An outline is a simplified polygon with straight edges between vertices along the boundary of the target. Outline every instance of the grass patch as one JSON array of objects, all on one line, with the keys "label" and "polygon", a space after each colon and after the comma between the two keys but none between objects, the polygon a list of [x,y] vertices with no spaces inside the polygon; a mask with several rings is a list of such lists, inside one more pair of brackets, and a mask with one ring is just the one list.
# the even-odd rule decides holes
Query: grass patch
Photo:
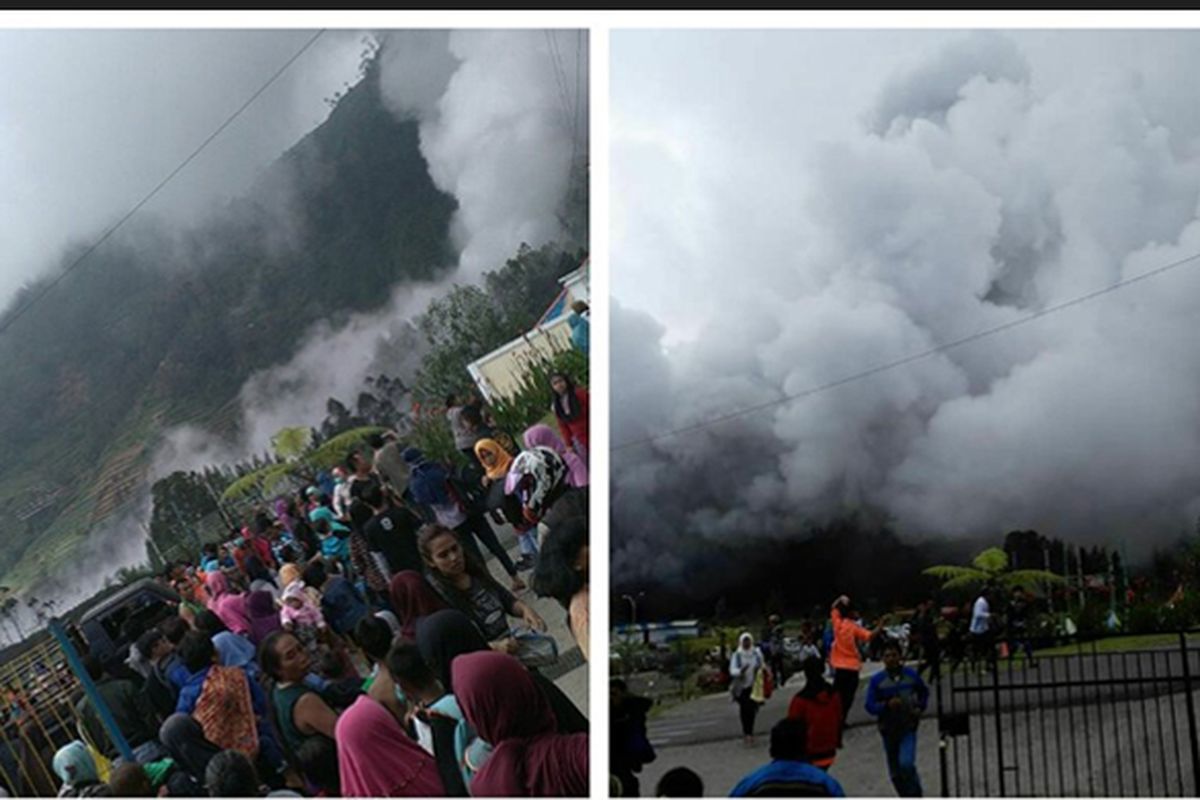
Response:
[{"label": "grass patch", "polygon": [[[1172,646],[1178,646],[1179,638],[1177,633],[1163,633],[1114,637],[1096,640],[1093,642],[1077,643],[1034,651],[1036,656],[1074,655],[1082,649],[1085,654],[1093,652],[1104,653],[1126,652]],[[1200,634],[1190,634],[1186,637],[1189,643],[1200,642]]]}]

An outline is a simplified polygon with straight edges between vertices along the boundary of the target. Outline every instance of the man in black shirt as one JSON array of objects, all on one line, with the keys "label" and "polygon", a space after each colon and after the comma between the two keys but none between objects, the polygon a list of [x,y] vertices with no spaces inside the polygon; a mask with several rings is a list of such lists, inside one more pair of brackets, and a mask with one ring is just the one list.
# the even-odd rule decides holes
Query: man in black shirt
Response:
[{"label": "man in black shirt", "polygon": [[371,486],[379,487],[381,483],[379,476],[372,471],[372,463],[360,452],[352,451],[346,460],[346,465],[351,473],[347,479],[351,499],[365,500],[364,493]]},{"label": "man in black shirt", "polygon": [[417,547],[417,532],[423,523],[406,508],[392,506],[379,485],[365,487],[362,498],[376,514],[362,526],[370,551],[381,553],[387,562],[391,574],[406,570],[424,571],[424,564]]}]

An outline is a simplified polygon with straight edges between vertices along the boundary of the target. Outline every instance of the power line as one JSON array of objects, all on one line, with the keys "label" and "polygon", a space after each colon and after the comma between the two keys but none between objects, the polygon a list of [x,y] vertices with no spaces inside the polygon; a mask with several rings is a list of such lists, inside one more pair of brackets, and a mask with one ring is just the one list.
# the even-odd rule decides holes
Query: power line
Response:
[{"label": "power line", "polygon": [[320,29],[294,54],[256,91],[188,156],[129,211],[108,229],[78,257],[53,279],[42,287],[30,300],[15,311],[0,324],[0,335],[4,334],[16,321],[40,301],[151,200],[250,106],[298,59],[325,33],[325,29]]},{"label": "power line", "polygon": [[612,447],[611,451],[616,452],[713,426],[727,421],[822,393],[914,362],[966,344],[971,343],[1081,304],[1131,285],[1157,276],[1200,259],[1200,252],[1187,257],[1040,310],[1018,319],[1007,322],[896,360],[872,367],[845,377],[769,401],[729,412],[716,417],[659,434],[625,442]]}]

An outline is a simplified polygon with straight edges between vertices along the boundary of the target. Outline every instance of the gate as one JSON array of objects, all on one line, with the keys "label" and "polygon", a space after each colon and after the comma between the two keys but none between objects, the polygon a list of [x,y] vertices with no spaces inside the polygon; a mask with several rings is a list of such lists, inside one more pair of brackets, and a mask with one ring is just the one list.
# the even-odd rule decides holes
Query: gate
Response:
[{"label": "gate", "polygon": [[1200,790],[1200,748],[1197,741],[1196,676],[1200,674],[1199,650],[1180,632],[1177,640],[1159,647],[1117,652],[1080,644],[1072,653],[1038,657],[1034,667],[1023,658],[995,660],[979,669],[961,665],[943,672],[935,686],[939,735],[942,796],[1196,796]]},{"label": "gate", "polygon": [[[53,772],[52,761],[58,749],[75,740],[83,741],[95,756],[113,747],[130,758],[131,752],[83,669],[76,648],[56,620],[49,625],[53,633],[43,631],[7,651],[0,663],[0,690],[3,694],[0,710],[0,786],[12,796],[56,796],[62,783]],[[75,709],[85,692],[94,698],[94,705],[111,741],[93,742]],[[107,778],[107,759],[97,757],[102,780]]]}]

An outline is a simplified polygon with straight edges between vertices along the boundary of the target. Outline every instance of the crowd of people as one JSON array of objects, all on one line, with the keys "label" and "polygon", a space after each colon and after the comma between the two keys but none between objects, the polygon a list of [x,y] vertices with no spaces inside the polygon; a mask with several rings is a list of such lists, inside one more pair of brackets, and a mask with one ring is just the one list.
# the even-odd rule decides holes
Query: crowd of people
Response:
[{"label": "crowd of people", "polygon": [[[843,788],[833,773],[850,712],[858,692],[865,650],[872,643],[883,661],[883,668],[868,681],[863,709],[877,721],[890,778],[899,796],[920,797],[923,791],[916,767],[917,730],[930,693],[918,670],[904,664],[902,643],[886,634],[882,620],[873,629],[863,626],[859,612],[845,594],[834,601],[823,626],[805,622],[794,658],[799,662],[804,684],[790,699],[785,717],[770,728],[770,762],[751,772],[734,786],[729,796],[844,796]],[[758,644],[750,631],[743,632],[728,660],[729,693],[738,708],[745,744],[753,747],[757,713],[777,686],[786,685],[788,664],[794,657],[786,652],[781,619],[771,616]],[[646,715],[650,702],[629,694],[623,682],[613,688],[611,741],[614,793],[635,797],[640,789],[636,773],[657,757],[646,736]],[[654,794],[661,797],[699,796],[703,791],[702,777],[686,767],[676,767],[661,776]]]},{"label": "crowd of people", "polygon": [[[161,576],[181,597],[178,608],[152,628],[121,631],[130,644],[128,659],[102,663],[89,653],[84,660],[104,706],[132,751],[133,759],[123,758],[90,698],[80,697],[77,709],[85,739],[61,748],[52,759],[62,795],[209,796],[579,796],[588,794],[588,719],[539,669],[557,661],[559,648],[533,604],[521,572],[530,573],[533,593],[556,600],[586,658],[588,629],[587,396],[564,376],[554,376],[554,410],[563,438],[541,423],[523,432],[523,449],[491,424],[479,403],[451,398],[446,416],[466,463],[442,463],[388,433],[370,438],[371,452],[352,451],[340,467],[260,510],[224,544],[207,544],[194,562],[172,563]],[[514,563],[501,544],[494,524],[510,524],[519,538],[522,558]],[[507,586],[495,578],[484,560],[485,547],[508,576]],[[109,780],[99,779],[111,760]]]},{"label": "crowd of people", "polygon": [[[731,698],[737,706],[745,744],[753,747],[757,714],[775,688],[788,684],[790,667],[798,663],[804,683],[790,699],[785,717],[770,730],[770,761],[735,785],[730,796],[842,796],[842,788],[831,772],[841,748],[849,714],[856,701],[878,728],[890,779],[899,797],[922,797],[923,789],[916,765],[917,730],[931,695],[923,674],[936,681],[942,669],[994,667],[999,659],[1023,657],[1031,668],[1038,665],[1033,653],[1035,602],[1029,592],[1017,586],[1004,591],[988,583],[967,605],[944,607],[930,598],[898,616],[904,621],[889,627],[882,618],[872,627],[865,626],[860,611],[845,594],[837,598],[821,621],[818,611],[802,623],[796,640],[785,636],[781,617],[771,614],[760,638],[744,631],[723,666]],[[610,744],[614,793],[632,797],[639,793],[638,771],[657,757],[645,733],[650,701],[629,693],[624,681],[614,681],[610,711],[613,721]],[[656,784],[656,797],[696,796],[704,792],[701,776],[684,766],[667,771]],[[858,699],[864,659],[880,660],[883,667],[866,682],[865,698]]]}]

